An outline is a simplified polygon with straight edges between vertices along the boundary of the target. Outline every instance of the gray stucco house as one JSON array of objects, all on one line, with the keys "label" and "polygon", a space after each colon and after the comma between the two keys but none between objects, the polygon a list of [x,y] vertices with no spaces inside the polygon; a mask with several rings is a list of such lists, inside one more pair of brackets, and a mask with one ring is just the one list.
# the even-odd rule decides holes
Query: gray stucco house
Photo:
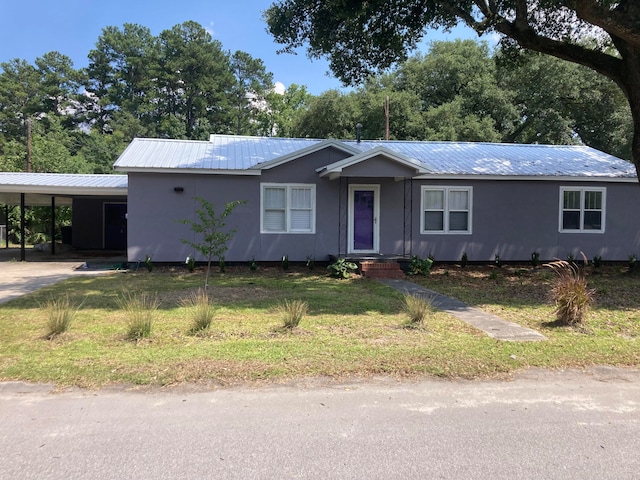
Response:
[{"label": "gray stucco house", "polygon": [[535,250],[545,260],[584,252],[590,259],[597,254],[610,261],[628,260],[629,255],[640,254],[640,189],[633,164],[584,146],[560,146],[435,142],[313,140],[212,135],[209,141],[134,139],[115,164],[115,170],[128,174],[128,261],[143,259],[148,255],[157,262],[178,262],[195,253],[181,239],[196,241],[190,229],[179,220],[195,219],[196,197],[203,197],[221,209],[228,201],[245,200],[228,219],[228,226],[237,230],[226,256],[226,261],[278,261],[286,254],[291,261],[303,261],[310,256],[321,262],[332,256],[433,256],[440,261],[458,261],[465,252],[470,261],[492,261],[497,253],[505,261],[527,261]]}]

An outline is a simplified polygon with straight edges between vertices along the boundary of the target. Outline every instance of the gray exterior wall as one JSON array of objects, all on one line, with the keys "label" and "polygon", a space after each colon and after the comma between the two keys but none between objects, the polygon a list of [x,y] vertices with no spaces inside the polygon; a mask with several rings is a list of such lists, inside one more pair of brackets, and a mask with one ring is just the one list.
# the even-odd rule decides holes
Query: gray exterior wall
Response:
[{"label": "gray exterior wall", "polygon": [[[291,261],[304,261],[309,255],[321,262],[338,251],[339,182],[319,177],[315,169],[344,158],[344,153],[333,149],[312,154],[262,172],[260,176],[230,175],[129,173],[128,261],[136,261],[148,255],[156,262],[182,262],[193,253],[200,262],[205,259],[180,239],[186,239],[197,243],[199,240],[181,220],[196,220],[195,210],[201,206],[195,197],[203,198],[215,205],[218,213],[227,202],[238,200],[247,202],[238,206],[227,219],[227,228],[237,230],[230,244],[225,260],[233,262],[250,260],[254,258],[258,261],[278,261],[286,254]],[[316,185],[316,234],[260,234],[260,183],[307,183]],[[180,193],[174,192],[174,186],[185,189]]]},{"label": "gray exterior wall", "polygon": [[[156,262],[183,262],[188,255],[196,253],[180,239],[197,241],[189,227],[179,222],[186,219],[196,220],[195,210],[200,206],[194,197],[202,197],[215,204],[219,212],[228,201],[241,200],[246,202],[236,208],[227,221],[228,227],[237,229],[226,256],[226,261],[278,261],[286,254],[291,261],[304,261],[309,255],[320,261],[327,260],[329,255],[347,255],[348,186],[355,184],[376,184],[380,186],[380,253],[387,255],[434,255],[439,261],[458,261],[465,251],[470,261],[492,261],[497,252],[504,261],[528,261],[533,251],[539,252],[541,259],[565,258],[570,252],[577,256],[581,250],[591,259],[598,254],[608,261],[625,260],[632,254],[640,255],[640,189],[637,183],[576,183],[543,181],[435,180],[396,181],[400,177],[414,173],[408,168],[388,160],[374,159],[344,169],[342,179],[330,180],[319,176],[315,169],[343,159],[346,155],[338,150],[327,149],[264,171],[258,176],[237,175],[129,173],[128,222],[128,261],[143,260],[147,254]],[[260,234],[260,183],[307,183],[316,185],[316,234]],[[421,234],[421,185],[469,186],[473,188],[472,234]],[[606,187],[606,233],[559,234],[560,186]],[[182,187],[183,191],[177,194],[173,187]]]},{"label": "gray exterior wall", "polygon": [[[433,254],[437,260],[458,261],[466,251],[469,261],[493,261],[497,253],[502,260],[513,261],[529,260],[533,251],[540,253],[541,260],[564,259],[571,253],[578,259],[581,251],[590,259],[597,255],[608,261],[627,260],[630,254],[640,255],[640,187],[635,183],[620,183],[529,181],[445,181],[433,182],[415,181],[413,192],[413,205],[417,207],[413,217],[416,227],[413,232],[412,252],[422,257]],[[472,235],[420,234],[420,198],[422,185],[473,186],[473,206]],[[560,190],[562,186],[606,187],[606,220],[604,233],[559,233],[560,201]]]},{"label": "gray exterior wall", "polygon": [[104,203],[127,203],[127,197],[74,197],[72,205],[72,246],[77,249],[84,250],[98,250],[104,248]]}]

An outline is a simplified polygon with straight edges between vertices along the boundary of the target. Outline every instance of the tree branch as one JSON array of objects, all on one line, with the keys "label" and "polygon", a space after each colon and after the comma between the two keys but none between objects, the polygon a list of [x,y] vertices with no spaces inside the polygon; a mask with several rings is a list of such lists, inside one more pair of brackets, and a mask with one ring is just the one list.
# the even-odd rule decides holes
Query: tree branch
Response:
[{"label": "tree branch", "polygon": [[[527,49],[550,55],[588,67],[608,77],[625,90],[625,82],[623,77],[624,67],[621,59],[596,50],[589,49],[576,44],[554,40],[536,33],[528,23],[523,23],[519,12],[514,23],[502,18],[494,24],[497,31],[516,41],[521,46]],[[519,0],[519,4],[526,3],[526,0]]]},{"label": "tree branch", "polygon": [[584,21],[600,27],[611,35],[619,37],[623,39],[637,48],[640,48],[640,3],[636,0],[626,0],[619,2],[615,8],[611,9],[604,6],[594,0],[572,0],[569,3],[580,19]]}]

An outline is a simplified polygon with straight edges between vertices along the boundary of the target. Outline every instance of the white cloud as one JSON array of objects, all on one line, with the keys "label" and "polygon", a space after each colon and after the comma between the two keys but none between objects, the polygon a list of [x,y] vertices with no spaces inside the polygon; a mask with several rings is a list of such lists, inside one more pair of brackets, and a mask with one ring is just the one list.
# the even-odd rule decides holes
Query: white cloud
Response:
[{"label": "white cloud", "polygon": [[274,85],[274,92],[281,95],[285,93],[286,89],[285,85],[281,82],[280,81],[276,81]]}]

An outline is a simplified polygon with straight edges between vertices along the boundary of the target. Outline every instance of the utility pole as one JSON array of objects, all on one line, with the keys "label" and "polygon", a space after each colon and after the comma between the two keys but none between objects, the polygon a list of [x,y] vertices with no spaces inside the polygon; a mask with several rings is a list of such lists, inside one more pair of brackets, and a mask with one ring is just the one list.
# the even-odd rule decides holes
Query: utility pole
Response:
[{"label": "utility pole", "polygon": [[385,119],[385,140],[388,141],[390,136],[390,126],[389,128],[390,117],[389,96],[386,96],[384,107]]},{"label": "utility pole", "polygon": [[26,172],[29,173],[31,172],[31,133],[32,129],[31,118],[27,118],[26,121],[27,138],[26,141],[27,142],[26,147]]}]

